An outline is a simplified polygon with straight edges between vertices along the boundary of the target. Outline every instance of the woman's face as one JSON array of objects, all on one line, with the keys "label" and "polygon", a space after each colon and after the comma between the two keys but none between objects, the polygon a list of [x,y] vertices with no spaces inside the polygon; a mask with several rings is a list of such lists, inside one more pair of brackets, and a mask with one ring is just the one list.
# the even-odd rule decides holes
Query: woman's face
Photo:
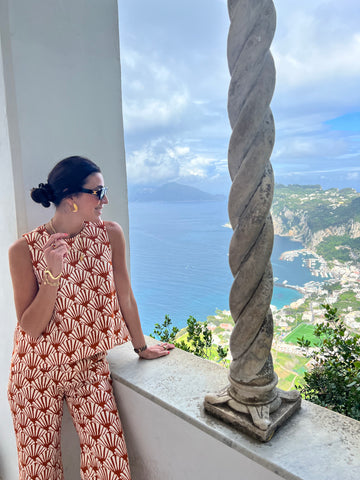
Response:
[{"label": "woman's face", "polygon": [[[108,199],[106,195],[100,200],[97,196],[89,193],[80,193],[76,195],[76,203],[78,206],[78,213],[83,216],[84,220],[92,222],[96,222],[100,219],[103,205],[109,203]],[[87,177],[83,187],[84,188],[92,190],[98,190],[104,186],[104,181],[103,177],[101,173],[93,173]]]}]

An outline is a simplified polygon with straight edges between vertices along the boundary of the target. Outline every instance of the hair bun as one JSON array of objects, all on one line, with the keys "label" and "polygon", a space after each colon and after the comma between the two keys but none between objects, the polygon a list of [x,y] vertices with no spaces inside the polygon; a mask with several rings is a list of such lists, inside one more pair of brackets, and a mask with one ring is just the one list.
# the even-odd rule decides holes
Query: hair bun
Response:
[{"label": "hair bun", "polygon": [[46,208],[50,206],[50,202],[54,201],[54,193],[52,188],[47,182],[46,184],[40,183],[39,186],[32,189],[30,195],[31,193],[31,197],[36,203],[40,203]]}]

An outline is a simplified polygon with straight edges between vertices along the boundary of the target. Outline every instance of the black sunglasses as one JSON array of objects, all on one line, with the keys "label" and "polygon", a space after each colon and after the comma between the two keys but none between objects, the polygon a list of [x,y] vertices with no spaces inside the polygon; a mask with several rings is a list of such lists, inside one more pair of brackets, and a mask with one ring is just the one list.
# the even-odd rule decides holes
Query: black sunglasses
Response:
[{"label": "black sunglasses", "polygon": [[91,194],[97,196],[99,200],[102,200],[106,194],[108,190],[108,187],[101,187],[101,188],[93,190],[91,189],[83,188],[79,188],[79,192],[81,192]]}]

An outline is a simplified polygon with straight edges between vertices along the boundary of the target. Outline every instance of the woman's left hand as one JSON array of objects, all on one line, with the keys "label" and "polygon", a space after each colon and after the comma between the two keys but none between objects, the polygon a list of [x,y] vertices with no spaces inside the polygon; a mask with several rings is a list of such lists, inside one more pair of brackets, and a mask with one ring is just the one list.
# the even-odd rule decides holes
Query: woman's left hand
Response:
[{"label": "woman's left hand", "polygon": [[139,357],[144,359],[148,359],[149,360],[158,358],[169,354],[171,349],[172,350],[176,347],[172,344],[168,343],[163,343],[159,344],[153,345],[147,347],[147,349],[141,352],[140,351]]}]

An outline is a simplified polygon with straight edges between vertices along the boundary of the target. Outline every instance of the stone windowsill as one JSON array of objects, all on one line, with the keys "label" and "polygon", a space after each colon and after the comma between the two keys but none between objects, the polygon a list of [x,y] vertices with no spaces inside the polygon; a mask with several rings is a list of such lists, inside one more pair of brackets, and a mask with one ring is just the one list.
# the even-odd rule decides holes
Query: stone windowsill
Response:
[{"label": "stone windowsill", "polygon": [[[358,477],[360,469],[360,422],[351,419],[305,401],[302,402],[302,407],[274,436],[267,444],[260,443],[224,424],[205,413],[202,405],[204,397],[207,393],[217,392],[227,384],[227,370],[216,364],[177,349],[167,356],[155,361],[139,360],[133,351],[130,343],[112,350],[108,356],[114,381],[120,382],[221,442],[234,449],[271,471],[286,479],[327,480],[352,480]],[[151,343],[153,339],[146,339]]]}]

